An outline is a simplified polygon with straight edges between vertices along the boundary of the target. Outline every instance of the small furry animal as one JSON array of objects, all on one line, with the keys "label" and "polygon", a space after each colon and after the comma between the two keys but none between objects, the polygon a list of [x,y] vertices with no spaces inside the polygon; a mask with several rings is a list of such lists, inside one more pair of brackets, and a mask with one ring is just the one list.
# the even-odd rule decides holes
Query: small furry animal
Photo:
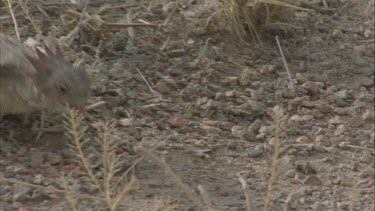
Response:
[{"label": "small furry animal", "polygon": [[74,66],[65,61],[62,54],[57,45],[51,47],[44,44],[44,49],[42,50],[37,47],[33,50],[23,45],[13,38],[0,32],[0,114],[21,113],[25,113],[40,110],[47,110],[58,111],[67,105],[81,110],[84,108],[89,96],[90,90],[90,80],[86,71],[81,67]]}]

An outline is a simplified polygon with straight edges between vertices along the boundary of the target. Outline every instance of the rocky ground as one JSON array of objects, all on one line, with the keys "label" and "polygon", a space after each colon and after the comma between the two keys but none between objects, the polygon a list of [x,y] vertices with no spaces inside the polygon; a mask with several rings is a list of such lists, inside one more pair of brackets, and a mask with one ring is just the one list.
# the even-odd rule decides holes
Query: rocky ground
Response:
[{"label": "rocky ground", "polygon": [[[206,191],[215,210],[246,210],[246,200],[239,178],[245,178],[251,197],[253,210],[262,210],[267,193],[269,181],[276,179],[270,193],[270,210],[281,210],[290,202],[289,210],[374,210],[374,40],[373,1],[338,0],[328,1],[328,5],[300,3],[300,6],[314,8],[314,12],[288,11],[288,24],[295,26],[267,29],[260,33],[263,45],[247,37],[242,41],[230,28],[232,23],[223,5],[215,1],[180,1],[179,5],[172,1],[158,1],[143,4],[129,1],[107,1],[108,8],[102,2],[93,0],[86,8],[91,18],[84,19],[71,48],[64,49],[69,59],[84,58],[86,68],[93,80],[92,93],[89,104],[103,103],[83,114],[80,127],[86,142],[83,148],[89,157],[89,163],[100,182],[103,177],[102,160],[118,156],[120,161],[113,178],[118,179],[129,167],[128,183],[132,174],[137,178],[137,187],[125,195],[117,210],[197,210],[170,176],[152,160],[144,158],[133,147],[142,146],[167,163],[181,181],[201,196],[199,200],[204,201],[198,190],[198,184]],[[22,116],[2,116],[0,128],[0,174],[2,178],[0,193],[1,210],[73,210],[71,197],[78,199],[77,210],[104,210],[106,206],[97,188],[92,186],[87,172],[77,156],[72,138],[65,132],[45,129],[40,139],[35,139],[40,116],[36,113],[27,124],[21,124]],[[35,26],[41,26],[42,33],[58,38],[59,42],[66,42],[68,35],[77,25],[81,10],[71,3],[61,3],[29,4],[29,16],[35,17],[34,24],[22,15],[25,11],[14,5],[22,38],[35,37]],[[102,155],[102,134],[94,129],[112,122],[111,153]],[[14,26],[7,7],[1,2],[1,30],[14,35]],[[62,125],[61,115],[48,114],[45,127],[49,128]],[[102,23],[146,23],[167,24],[163,26],[140,26],[132,28]],[[272,158],[276,143],[280,143],[279,159],[276,168],[277,175],[272,176]],[[278,36],[291,73],[291,84],[274,36]],[[275,121],[275,112],[282,107],[284,111],[279,121]],[[290,201],[286,199],[291,192],[296,192]],[[119,187],[112,183],[113,195]],[[70,192],[60,192],[65,186]],[[60,178],[65,174],[66,185]]]}]

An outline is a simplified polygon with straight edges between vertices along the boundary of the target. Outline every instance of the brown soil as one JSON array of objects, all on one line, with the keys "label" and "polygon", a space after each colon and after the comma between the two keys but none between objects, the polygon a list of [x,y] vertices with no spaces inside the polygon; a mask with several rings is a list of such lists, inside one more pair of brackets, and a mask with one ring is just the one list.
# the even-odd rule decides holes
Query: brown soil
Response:
[{"label": "brown soil", "polygon": [[[100,146],[96,140],[99,136],[94,128],[108,120],[114,123],[113,137],[117,147],[112,153],[121,157],[120,175],[142,156],[134,151],[133,146],[141,146],[152,151],[156,156],[165,160],[181,181],[199,194],[198,184],[205,189],[215,210],[246,210],[246,199],[238,178],[243,176],[249,187],[253,210],[262,210],[271,174],[272,157],[276,128],[273,109],[278,105],[284,108],[280,129],[281,154],[277,169],[277,177],[271,193],[271,204],[269,210],[282,210],[290,193],[299,190],[289,210],[374,210],[374,108],[374,40],[373,1],[338,0],[328,1],[328,8],[314,3],[315,12],[283,10],[288,12],[287,23],[295,27],[278,26],[259,30],[263,45],[243,35],[244,43],[231,28],[232,23],[219,2],[210,4],[203,1],[182,1],[173,15],[176,2],[161,1],[127,6],[132,1],[106,1],[92,0],[87,9],[88,14],[95,15],[108,23],[139,23],[140,19],[150,23],[161,24],[170,17],[166,26],[158,27],[145,26],[129,28],[115,26],[103,28],[95,22],[84,22],[70,48],[63,49],[71,60],[84,58],[86,67],[93,80],[91,104],[104,101],[104,105],[86,112],[81,123],[85,128],[84,137],[88,139],[84,150],[100,151]],[[58,175],[65,174],[74,193],[103,197],[91,186],[83,169],[69,144],[73,143],[66,132],[44,132],[40,139],[36,140],[39,115],[32,114],[29,122],[22,124],[22,116],[9,115],[2,117],[0,128],[0,176],[8,180],[2,180],[0,192],[1,210],[72,210],[65,195],[47,188],[63,189]],[[143,158],[131,172],[138,180],[139,186],[125,196],[118,210],[195,210],[194,206],[166,174],[152,161]],[[38,25],[44,35],[51,35],[65,44],[67,35],[74,29],[80,16],[68,11],[82,11],[72,4],[44,4],[35,2],[28,5],[30,14],[36,19],[34,25],[21,14],[25,12],[14,4],[22,40],[36,36],[35,30]],[[14,26],[7,7],[1,2],[0,29],[14,35]],[[106,210],[104,201],[80,198],[79,210]],[[291,86],[274,37],[278,36],[290,70],[295,91]],[[60,115],[47,114],[46,128],[63,125]],[[105,2],[112,7],[99,13]],[[27,185],[32,184],[48,188]]]}]

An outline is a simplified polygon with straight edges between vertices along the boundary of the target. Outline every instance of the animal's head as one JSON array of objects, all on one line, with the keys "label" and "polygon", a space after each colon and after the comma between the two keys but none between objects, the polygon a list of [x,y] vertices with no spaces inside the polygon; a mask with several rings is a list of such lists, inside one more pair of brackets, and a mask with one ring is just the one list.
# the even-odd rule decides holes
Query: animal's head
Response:
[{"label": "animal's head", "polygon": [[[48,103],[47,107],[53,105],[59,107],[67,104],[71,107],[79,109],[83,109],[89,96],[90,90],[90,80],[88,75],[84,69],[78,65],[74,66],[64,60],[63,56],[56,44],[53,51],[44,44],[44,52],[36,47],[35,48],[36,57],[25,55],[28,60],[33,66],[37,73],[34,80],[36,86]],[[48,108],[47,109],[55,110],[59,108]]]}]

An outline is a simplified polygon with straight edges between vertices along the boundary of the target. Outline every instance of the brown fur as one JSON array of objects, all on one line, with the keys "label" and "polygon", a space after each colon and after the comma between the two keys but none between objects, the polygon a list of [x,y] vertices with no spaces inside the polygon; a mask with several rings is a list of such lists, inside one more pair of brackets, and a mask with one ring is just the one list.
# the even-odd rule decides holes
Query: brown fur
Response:
[{"label": "brown fur", "polygon": [[60,51],[57,46],[48,47],[44,44],[44,52],[36,47],[34,50],[24,46],[11,37],[0,33],[0,113],[23,113],[38,110],[58,110],[67,105],[81,109],[84,108],[86,102],[89,96],[90,82],[89,77],[84,69],[80,67],[74,67],[65,61]]}]

